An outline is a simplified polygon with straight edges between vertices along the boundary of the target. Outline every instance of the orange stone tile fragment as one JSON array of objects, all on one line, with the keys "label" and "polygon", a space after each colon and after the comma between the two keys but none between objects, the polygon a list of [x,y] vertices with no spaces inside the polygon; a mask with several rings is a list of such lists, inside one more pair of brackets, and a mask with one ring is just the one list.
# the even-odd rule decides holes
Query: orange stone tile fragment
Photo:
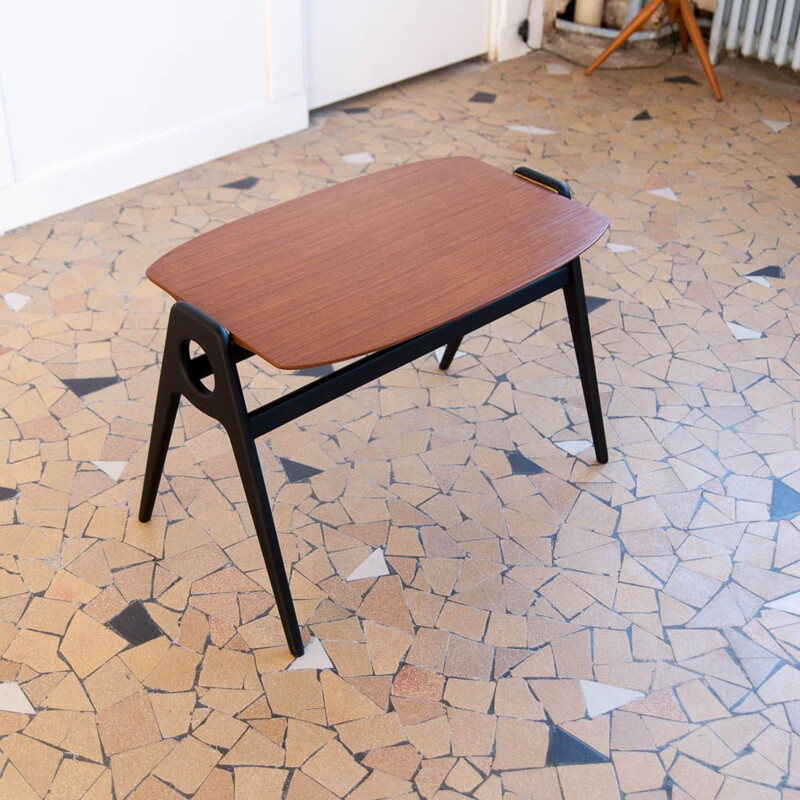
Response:
[{"label": "orange stone tile fragment", "polygon": [[98,723],[100,735],[105,753],[110,755],[158,741],[161,736],[148,696],[144,691],[127,698],[104,710],[98,714]]},{"label": "orange stone tile fragment", "polygon": [[329,725],[335,725],[352,720],[383,713],[382,709],[370,699],[334,673],[326,670],[321,673],[320,681],[324,695],[326,713]]},{"label": "orange stone tile fragment", "polygon": [[21,630],[8,647],[3,655],[4,659],[21,663],[30,667],[38,673],[58,672],[67,669],[68,665],[58,655],[57,650],[61,642],[60,638],[54,635],[27,630]]},{"label": "orange stone tile fragment", "polygon": [[108,628],[79,610],[74,616],[67,630],[61,645],[61,651],[79,677],[84,678],[115,655],[128,646],[128,642]]},{"label": "orange stone tile fragment", "polygon": [[305,763],[303,771],[315,780],[342,798],[368,773],[342,745],[335,741],[331,741],[320,750]]},{"label": "orange stone tile fragment", "polygon": [[199,741],[191,735],[181,740],[178,744],[154,770],[153,774],[185,793],[190,794],[196,791],[219,760],[221,755],[217,750]]},{"label": "orange stone tile fragment", "polygon": [[413,634],[413,627],[403,593],[402,584],[398,576],[386,576],[379,579],[364,599],[358,610],[359,617],[373,620],[387,626],[400,629]]},{"label": "orange stone tile fragment", "polygon": [[156,767],[177,744],[172,740],[164,740],[113,755],[110,760],[114,786],[117,796],[125,797],[147,775]]}]

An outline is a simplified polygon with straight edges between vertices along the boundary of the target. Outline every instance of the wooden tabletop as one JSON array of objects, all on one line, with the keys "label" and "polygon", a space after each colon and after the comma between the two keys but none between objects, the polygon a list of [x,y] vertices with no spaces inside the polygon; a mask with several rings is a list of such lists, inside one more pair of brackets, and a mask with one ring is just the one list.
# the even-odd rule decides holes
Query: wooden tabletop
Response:
[{"label": "wooden tabletop", "polygon": [[378,350],[432,329],[513,292],[566,263],[592,245],[609,225],[605,216],[501,170],[464,156],[403,165],[327,188],[230,223],[187,242],[159,259],[147,271],[148,278],[175,298],[189,302],[224,326],[236,341],[281,369],[297,369],[336,362]]}]

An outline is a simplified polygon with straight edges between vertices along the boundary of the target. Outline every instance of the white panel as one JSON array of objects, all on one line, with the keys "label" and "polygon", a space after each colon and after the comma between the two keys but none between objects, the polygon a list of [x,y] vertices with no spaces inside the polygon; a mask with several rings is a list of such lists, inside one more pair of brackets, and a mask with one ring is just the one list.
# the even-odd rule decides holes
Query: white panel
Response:
[{"label": "white panel", "polygon": [[[740,35],[741,20],[743,13],[743,0],[734,0],[731,9],[728,31],[726,41],[726,50],[731,51],[738,47]],[[723,11],[720,8],[720,13]]]},{"label": "white panel", "polygon": [[775,63],[779,66],[786,64],[789,59],[789,50],[790,34],[792,26],[794,9],[800,0],[788,0],[784,4],[784,8],[783,12],[775,50]]},{"label": "white panel", "polygon": [[766,61],[770,56],[772,51],[773,39],[772,33],[777,5],[777,0],[767,0],[766,8],[762,24],[760,37],[758,45],[758,58],[762,61]]},{"label": "white panel", "polygon": [[731,0],[717,0],[709,40],[708,51],[711,63],[717,65],[723,44],[724,17],[726,10],[731,4]]},{"label": "white panel", "polygon": [[217,158],[305,128],[308,122],[308,112],[305,95],[296,95],[271,103],[264,102],[172,130],[160,136],[138,141],[130,145],[105,152],[87,160],[67,165],[0,189],[0,232],[58,213]]},{"label": "white panel", "polygon": [[7,120],[18,181],[66,164],[95,157],[107,150],[258,102],[266,98],[265,53],[266,25],[264,0],[238,0],[234,3],[204,0],[137,0],[126,4],[104,0],[30,0],[3,4],[0,13],[0,73],[3,77]]},{"label": "white panel", "polygon": [[0,75],[0,189],[10,184],[14,181],[14,172],[9,139],[8,139],[3,100],[2,85],[2,75]]},{"label": "white panel", "polygon": [[740,44],[741,53],[746,56],[751,55],[755,52],[756,26],[760,8],[760,0],[750,0],[750,4],[748,8],[745,25]]},{"label": "white panel", "polygon": [[270,81],[271,90],[270,99],[276,100],[304,92],[304,66],[305,22],[303,16],[303,3],[298,0],[268,0]]},{"label": "white panel", "polygon": [[[541,47],[543,26],[542,0],[492,0],[489,56],[490,60],[503,61],[527,55],[530,51]],[[527,44],[519,35],[518,30],[520,25],[527,18],[529,25],[529,32]]]},{"label": "white panel", "polygon": [[796,71],[800,71],[800,31],[798,31],[795,42],[792,61],[791,64],[792,69]]},{"label": "white panel", "polygon": [[761,61],[771,60],[778,66],[786,65],[793,48],[794,56],[792,62],[793,69],[800,70],[800,32],[797,28],[798,7],[800,0],[718,0],[712,24],[709,51],[712,64],[717,63],[724,39],[725,47],[730,54],[757,55]]},{"label": "white panel", "polygon": [[[0,3],[0,65],[5,103],[5,128],[0,124],[0,232],[306,127],[309,109],[304,88],[304,27],[300,0],[138,0],[134,3],[117,3],[106,0],[28,0],[16,3]],[[5,163],[4,129],[10,142],[11,164]],[[15,182],[7,183],[10,166]]]},{"label": "white panel", "polygon": [[309,84],[309,102],[311,108],[319,107],[456,62],[485,53],[488,49],[490,0],[308,0]]}]

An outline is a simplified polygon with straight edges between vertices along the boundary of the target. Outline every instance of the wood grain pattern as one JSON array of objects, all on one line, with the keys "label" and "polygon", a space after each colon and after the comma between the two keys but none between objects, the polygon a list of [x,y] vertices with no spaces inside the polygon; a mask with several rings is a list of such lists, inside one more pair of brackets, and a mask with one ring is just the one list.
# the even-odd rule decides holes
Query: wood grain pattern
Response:
[{"label": "wood grain pattern", "polygon": [[174,297],[191,303],[228,329],[235,340],[281,369],[297,369],[344,360],[392,345],[429,330],[513,292],[571,260],[594,243],[609,225],[603,215],[472,158],[456,157],[404,165],[340,184],[227,224],[182,245],[152,264],[147,277]]}]

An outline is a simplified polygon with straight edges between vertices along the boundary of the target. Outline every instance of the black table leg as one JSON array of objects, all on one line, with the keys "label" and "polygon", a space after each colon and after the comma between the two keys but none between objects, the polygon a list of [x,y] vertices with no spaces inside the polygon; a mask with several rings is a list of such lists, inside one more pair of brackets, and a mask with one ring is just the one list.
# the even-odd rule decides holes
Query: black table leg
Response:
[{"label": "black table leg", "polygon": [[[608,463],[608,452],[601,407],[583,282],[580,258],[576,257],[567,267],[570,279],[563,288],[579,372],[597,459],[601,463]],[[519,167],[513,172],[516,176],[556,193],[571,200],[571,191],[566,183],[527,167]]]},{"label": "black table leg", "polygon": [[140,522],[148,522],[151,518],[161,479],[180,400],[180,394],[170,389],[166,370],[162,367],[155,408],[138,517]]},{"label": "black table leg", "polygon": [[580,259],[576,258],[570,265],[570,281],[563,289],[581,382],[597,459],[601,463],[608,463],[608,452],[594,358]]},{"label": "black table leg", "polygon": [[457,352],[462,340],[462,336],[446,344],[445,350],[439,363],[439,368],[442,370],[447,370],[450,366]]},{"label": "black table leg", "polygon": [[[229,435],[289,648],[293,655],[301,656],[304,649],[258,456],[236,365],[248,353],[231,342],[228,332],[213,320],[187,303],[179,302],[173,306],[169,321],[139,515],[141,521],[150,520],[180,398],[184,397],[200,410],[220,422]],[[203,349],[204,356],[191,358],[189,347],[193,341]],[[200,380],[211,373],[214,377],[214,389],[209,391]]]}]

